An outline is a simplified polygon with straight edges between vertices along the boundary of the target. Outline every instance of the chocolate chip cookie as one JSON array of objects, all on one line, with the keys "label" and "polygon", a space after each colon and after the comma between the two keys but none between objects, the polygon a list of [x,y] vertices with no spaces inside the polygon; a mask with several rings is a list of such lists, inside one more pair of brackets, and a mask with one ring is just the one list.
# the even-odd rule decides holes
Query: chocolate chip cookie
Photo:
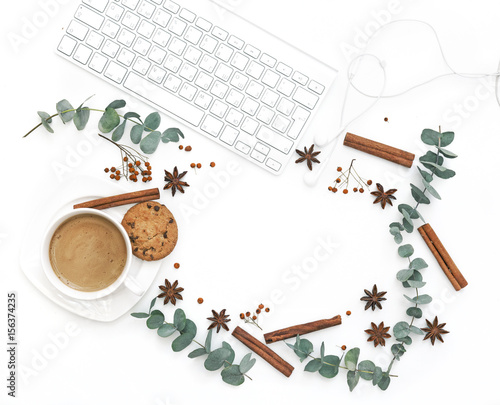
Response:
[{"label": "chocolate chip cookie", "polygon": [[169,255],[173,250],[177,242],[178,236],[178,230],[176,222],[171,212],[163,205],[157,202],[151,201],[137,204],[128,210],[122,221],[122,225],[128,234],[132,247],[132,251],[135,256],[146,261],[150,261],[159,260]]}]

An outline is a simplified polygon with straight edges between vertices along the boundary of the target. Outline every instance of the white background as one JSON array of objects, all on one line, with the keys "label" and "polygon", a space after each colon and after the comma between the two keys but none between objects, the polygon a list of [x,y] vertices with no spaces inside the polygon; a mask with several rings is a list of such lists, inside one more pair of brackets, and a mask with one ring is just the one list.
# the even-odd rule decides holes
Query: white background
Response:
[{"label": "white background", "polygon": [[[352,394],[348,389],[343,369],[333,381],[302,371],[304,364],[281,342],[271,347],[297,368],[288,380],[260,359],[249,374],[254,379],[237,388],[224,384],[217,373],[204,370],[202,360],[188,360],[186,352],[172,353],[169,339],[161,339],[142,322],[127,315],[112,323],[96,323],[64,311],[44,297],[22,273],[18,263],[22,236],[29,226],[32,211],[40,202],[57,198],[46,191],[74,182],[83,174],[104,178],[103,168],[117,162],[117,151],[105,144],[96,145],[91,153],[59,176],[53,167],[67,164],[68,154],[87,136],[96,137],[97,119],[94,114],[85,135],[55,122],[55,135],[39,130],[26,139],[20,137],[38,122],[36,110],[55,111],[55,103],[65,97],[75,105],[94,93],[90,106],[101,108],[123,95],[116,89],[57,57],[53,51],[56,39],[77,5],[58,2],[50,17],[43,19],[43,1],[27,0],[6,5],[1,17],[3,58],[1,66],[2,160],[0,311],[2,342],[6,340],[7,291],[18,292],[19,381],[16,401],[6,398],[6,352],[0,349],[0,404],[96,404],[293,403],[445,403],[466,404],[482,396],[484,404],[500,404],[498,393],[498,284],[498,188],[499,112],[492,79],[473,80],[454,77],[441,79],[400,97],[383,101],[349,128],[351,132],[420,154],[425,151],[419,139],[422,128],[456,131],[456,139],[450,148],[460,156],[447,164],[458,173],[454,179],[434,183],[443,198],[420,211],[436,231],[470,284],[457,294],[416,232],[406,239],[430,265],[423,275],[429,284],[421,291],[432,295],[435,301],[424,309],[424,318],[446,322],[445,344],[416,340],[392,371],[398,375],[385,393],[362,380]],[[404,290],[394,276],[404,265],[388,232],[388,224],[400,218],[396,208],[373,206],[371,195],[335,195],[327,191],[339,166],[347,167],[354,157],[359,174],[397,190],[398,202],[410,203],[409,182],[419,182],[416,166],[409,170],[339,145],[317,187],[309,188],[301,181],[307,167],[291,163],[281,177],[274,177],[187,129],[185,142],[194,148],[190,154],[178,150],[176,145],[161,145],[152,159],[154,183],[147,185],[163,187],[162,169],[187,168],[190,162],[202,162],[204,168],[185,177],[191,185],[183,195],[162,194],[162,200],[177,217],[181,236],[173,254],[165,260],[157,278],[134,311],[145,311],[164,279],[177,280],[186,291],[179,305],[198,326],[200,339],[204,339],[210,310],[227,308],[233,328],[240,324],[238,314],[263,302],[273,310],[260,321],[265,331],[341,314],[343,325],[307,336],[318,349],[324,339],[328,354],[341,355],[340,345],[361,348],[361,359],[370,359],[385,367],[390,360],[390,345],[374,348],[364,332],[372,321],[390,326],[406,318]],[[496,1],[369,0],[344,2],[324,0],[242,0],[231,3],[238,12],[341,70],[338,85],[343,93],[347,63],[363,44],[366,32],[380,25],[381,17],[422,19],[435,26],[451,63],[458,72],[491,73],[498,67],[499,7]],[[391,27],[369,48],[388,63],[388,93],[395,93],[422,80],[447,72],[431,32],[412,24]],[[336,242],[333,253],[297,283],[289,281],[292,269],[311,259],[320,239]],[[241,168],[228,185],[209,195],[203,207],[196,205],[205,189],[216,184],[210,175],[221,174],[232,160]],[[388,294],[383,311],[364,311],[359,298],[375,283]],[[22,36],[24,23],[40,17],[37,33],[14,46],[13,35]],[[355,116],[368,102],[351,92],[346,117]],[[232,343],[238,360],[249,351],[224,332],[213,341],[216,346],[224,339]],[[362,88],[376,93],[379,76],[365,69]],[[152,109],[127,97],[133,108],[146,115]],[[178,126],[177,122],[165,116],[162,126]],[[255,336],[262,336],[257,328],[241,324]],[[163,308],[169,319],[174,314],[172,305]],[[300,146],[312,144],[312,134],[308,134]],[[186,207],[197,207],[197,213],[185,214]],[[173,262],[181,262],[181,269],[173,270]],[[38,249],[40,240],[32,240],[33,249]],[[212,160],[218,164],[214,170],[207,166]],[[196,303],[198,296],[205,299],[203,306]],[[272,301],[278,289],[282,299]],[[54,354],[54,336],[60,345]],[[129,184],[131,192],[142,185]]]}]

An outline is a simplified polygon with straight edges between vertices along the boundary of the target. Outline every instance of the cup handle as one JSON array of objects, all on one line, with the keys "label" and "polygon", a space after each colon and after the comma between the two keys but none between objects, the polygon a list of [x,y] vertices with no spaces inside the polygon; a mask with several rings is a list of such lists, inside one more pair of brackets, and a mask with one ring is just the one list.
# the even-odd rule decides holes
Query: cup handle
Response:
[{"label": "cup handle", "polygon": [[138,296],[142,296],[145,291],[143,287],[138,284],[136,280],[131,277],[127,277],[124,282],[125,287],[129,289],[132,293]]}]

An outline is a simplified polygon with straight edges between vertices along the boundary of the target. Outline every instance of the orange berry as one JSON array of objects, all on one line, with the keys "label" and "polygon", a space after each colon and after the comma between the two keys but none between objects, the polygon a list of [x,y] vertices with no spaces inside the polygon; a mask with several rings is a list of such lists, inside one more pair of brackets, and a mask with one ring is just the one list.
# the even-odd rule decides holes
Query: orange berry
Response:
[{"label": "orange berry", "polygon": [[240,319],[244,319],[245,317],[244,313],[241,313],[240,315]]},{"label": "orange berry", "polygon": [[196,164],[195,163],[191,163],[190,167],[193,168],[197,167],[196,166]]},{"label": "orange berry", "polygon": [[211,168],[215,167],[216,163],[215,165],[215,162],[211,162],[210,165],[210,167],[213,167]]},{"label": "orange berry", "polygon": [[124,162],[127,162],[128,161],[128,157],[126,155],[123,159]]},{"label": "orange berry", "polygon": [[145,162],[145,166],[148,167],[150,167],[150,163],[149,162]]},{"label": "orange berry", "polygon": [[338,167],[337,170],[339,172],[343,171],[342,170],[342,167]]},{"label": "orange berry", "polygon": [[362,188],[360,188],[359,191],[360,193],[364,193],[364,189]]},{"label": "orange berry", "polygon": [[353,187],[353,192],[357,192],[358,190],[359,189],[355,187],[354,189]]},{"label": "orange berry", "polygon": [[332,191],[333,189],[330,185],[328,188],[329,191]]},{"label": "orange berry", "polygon": [[192,150],[192,147],[190,146],[186,146],[185,151],[189,152],[190,151]]},{"label": "orange berry", "polygon": [[197,299],[198,304],[202,304],[204,302],[203,297],[202,299],[201,297]]},{"label": "orange berry", "polygon": [[180,264],[179,263],[175,263],[174,266],[175,269],[179,269],[180,268]]},{"label": "orange berry", "polygon": [[249,317],[250,317],[251,313],[250,312],[246,312],[246,316]]},{"label": "orange berry", "polygon": [[182,150],[184,149],[183,145],[179,145],[179,149]]},{"label": "orange berry", "polygon": [[115,178],[118,182],[121,178],[121,177],[118,173],[118,176],[117,174]]},{"label": "orange berry", "polygon": [[268,312],[266,313],[270,312],[270,308],[265,308],[265,312]]},{"label": "orange berry", "polygon": [[111,169],[111,173],[112,171],[113,173],[117,170],[116,169],[115,167],[111,167],[110,171]]},{"label": "orange berry", "polygon": [[203,167],[202,166],[201,163],[197,163],[196,167],[199,168]]},{"label": "orange berry", "polygon": [[337,188],[333,188],[332,190],[335,194],[338,190]]},{"label": "orange berry", "polygon": [[113,175],[112,173],[110,176],[111,179],[114,179],[115,177],[114,173]]},{"label": "orange berry", "polygon": [[133,166],[132,162],[131,164],[130,162],[128,165],[129,168],[132,168]]},{"label": "orange berry", "polygon": [[119,175],[121,174],[121,171],[120,170],[116,170],[116,174]]},{"label": "orange berry", "polygon": [[388,122],[389,118],[388,120],[388,117],[385,117],[384,120],[386,122]]},{"label": "orange berry", "polygon": [[258,308],[256,311],[257,314],[260,314],[261,312],[260,308],[259,310]]},{"label": "orange berry", "polygon": [[346,315],[349,316],[351,315],[351,311],[347,310],[349,311],[346,311]]},{"label": "orange berry", "polygon": [[340,178],[337,178],[336,181],[338,183],[342,182],[341,181]]},{"label": "orange berry", "polygon": [[261,303],[258,307],[259,309],[263,309],[264,307],[263,303],[262,305]]},{"label": "orange berry", "polygon": [[104,170],[106,174],[107,173],[109,172],[109,168],[105,168]]},{"label": "orange berry", "polygon": [[136,161],[135,164],[136,166],[140,166],[141,164],[141,162],[140,161]]},{"label": "orange berry", "polygon": [[343,192],[343,194],[348,194],[348,190],[346,189],[344,189]]},{"label": "orange berry", "polygon": [[372,185],[372,180],[368,180],[367,183],[368,185]]},{"label": "orange berry", "polygon": [[344,345],[340,348],[343,348],[341,349],[345,351],[346,349],[346,345]]},{"label": "orange berry", "polygon": [[255,320],[257,319],[257,316],[253,315],[255,316],[252,316],[252,319]]}]

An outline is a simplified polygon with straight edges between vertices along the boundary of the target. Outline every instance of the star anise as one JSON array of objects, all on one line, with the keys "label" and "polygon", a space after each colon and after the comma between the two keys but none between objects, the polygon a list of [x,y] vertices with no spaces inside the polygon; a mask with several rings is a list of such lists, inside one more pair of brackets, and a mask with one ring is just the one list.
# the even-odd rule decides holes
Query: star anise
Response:
[{"label": "star anise", "polygon": [[306,147],[304,147],[304,152],[300,151],[301,150],[296,149],[296,153],[301,157],[294,162],[297,163],[302,163],[303,161],[307,161],[307,165],[310,171],[311,169],[312,171],[312,163],[320,163],[320,161],[315,157],[321,153],[321,151],[318,151],[314,152],[314,143],[309,149],[308,151]]},{"label": "star anise", "polygon": [[428,320],[426,318],[426,321],[428,328],[421,328],[422,331],[426,332],[426,335],[423,340],[429,339],[429,337],[433,346],[434,344],[436,339],[437,339],[444,344],[443,337],[440,335],[450,333],[442,328],[446,325],[446,323],[438,324],[438,320],[437,315],[432,323]]},{"label": "star anise", "polygon": [[189,184],[180,180],[185,176],[188,171],[185,171],[179,174],[177,167],[174,167],[173,174],[165,170],[165,176],[164,180],[168,183],[164,186],[164,190],[168,189],[172,189],[172,196],[175,196],[176,191],[178,190],[182,193],[184,193],[183,187],[189,187]]},{"label": "star anise", "polygon": [[231,315],[225,315],[226,309],[224,309],[218,314],[216,311],[212,310],[213,317],[206,318],[211,321],[212,321],[212,323],[208,328],[208,330],[217,327],[216,333],[220,332],[221,327],[227,331],[229,331],[229,329],[226,323],[232,320],[230,319],[226,319]]},{"label": "star anise", "polygon": [[371,195],[377,196],[373,203],[374,204],[381,203],[382,208],[385,209],[386,203],[388,203],[392,206],[393,205],[391,200],[396,200],[396,197],[392,195],[398,190],[396,189],[391,189],[387,191],[384,191],[384,187],[379,183],[376,184],[378,191],[371,192]]},{"label": "star anise", "polygon": [[388,332],[391,327],[384,327],[384,322],[382,322],[377,326],[375,323],[371,322],[371,328],[364,331],[371,336],[366,340],[369,342],[374,342],[374,346],[376,347],[380,344],[381,346],[385,346],[385,338],[389,338],[392,336]]},{"label": "star anise", "polygon": [[373,311],[374,311],[377,306],[380,309],[382,309],[382,306],[380,302],[386,300],[386,298],[383,298],[386,293],[385,291],[379,293],[376,285],[374,285],[371,292],[366,289],[364,291],[366,295],[359,300],[364,301],[366,301],[365,310],[366,310],[371,307]]},{"label": "star anise", "polygon": [[166,278],[165,280],[165,286],[158,286],[163,292],[157,296],[160,298],[164,298],[164,305],[168,304],[169,300],[173,305],[176,305],[176,300],[184,300],[180,293],[185,289],[179,286],[178,288],[178,283],[177,279],[172,285]]}]

